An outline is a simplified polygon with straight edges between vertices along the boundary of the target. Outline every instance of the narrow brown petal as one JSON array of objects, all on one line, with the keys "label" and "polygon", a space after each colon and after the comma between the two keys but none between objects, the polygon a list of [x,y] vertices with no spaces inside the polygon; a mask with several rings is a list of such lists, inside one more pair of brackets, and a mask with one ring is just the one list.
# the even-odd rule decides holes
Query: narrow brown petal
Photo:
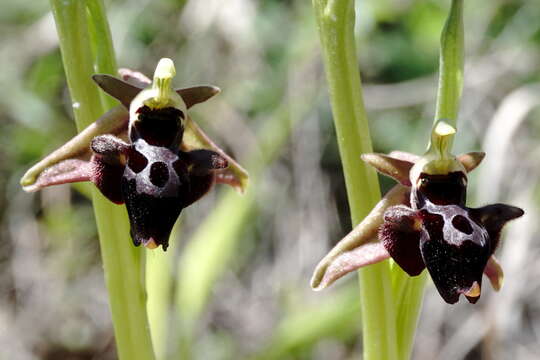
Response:
[{"label": "narrow brown petal", "polygon": [[372,166],[378,171],[383,174],[393,178],[400,183],[405,186],[411,186],[409,178],[409,173],[414,163],[407,161],[398,159],[387,155],[375,153],[371,153],[367,154],[364,154],[361,156],[362,160]]},{"label": "narrow brown petal", "polygon": [[[322,280],[327,278],[325,286],[327,286],[332,282],[346,273],[340,271],[341,265],[334,265],[334,261],[337,264],[342,264],[344,258],[338,260],[342,254],[346,253],[353,254],[352,251],[359,248],[363,245],[377,240],[378,231],[380,226],[383,222],[383,217],[384,213],[389,207],[400,204],[408,204],[409,190],[406,186],[396,185],[385,195],[366,217],[352,231],[336,244],[332,250],[320,261],[316,268],[312,277],[311,284],[312,288],[317,289],[322,289],[321,284]],[[355,252],[354,255],[357,256],[358,262],[363,261],[368,261],[368,259],[361,260],[361,255]],[[337,272],[331,275],[330,271]]]},{"label": "narrow brown petal", "polygon": [[[122,80],[107,74],[97,74],[92,76],[93,80],[107,93],[121,102],[125,107],[129,109],[131,102],[141,90],[150,85],[150,80],[140,73],[131,71],[127,72],[124,68],[122,75],[125,80]],[[221,91],[218,87],[209,85],[201,85],[192,87],[177,89],[175,90],[182,98],[188,109],[193,106],[209,99],[217,94]]]},{"label": "narrow brown petal", "polygon": [[481,162],[484,158],[486,153],[482,152],[470,152],[468,153],[462,154],[457,156],[458,161],[460,161],[465,168],[467,172],[470,172],[476,168]]},{"label": "narrow brown petal", "polygon": [[221,90],[215,86],[196,86],[194,87],[184,88],[175,90],[182,98],[186,105],[188,109],[195,105],[203,102],[218,94]]},{"label": "narrow brown petal", "polygon": [[118,72],[122,79],[130,84],[140,88],[145,88],[151,84],[151,80],[145,75],[141,72],[125,68],[119,68]]},{"label": "narrow brown petal", "polygon": [[128,110],[132,101],[142,89],[127,82],[107,74],[97,74],[92,76],[92,78],[99,86],[104,91],[111,96],[118,100],[124,105]]}]

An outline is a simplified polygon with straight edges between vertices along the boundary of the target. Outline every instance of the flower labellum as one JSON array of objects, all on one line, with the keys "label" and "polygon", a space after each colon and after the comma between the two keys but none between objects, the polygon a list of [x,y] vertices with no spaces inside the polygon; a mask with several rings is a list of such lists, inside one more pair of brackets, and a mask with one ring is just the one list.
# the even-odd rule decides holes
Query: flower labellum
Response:
[{"label": "flower labellum", "polygon": [[499,290],[502,285],[503,276],[502,269],[493,254],[499,243],[501,231],[506,222],[524,215],[522,209],[504,204],[495,204],[477,208],[466,208],[467,173],[474,169],[484,157],[484,153],[470,153],[454,157],[448,149],[456,129],[443,121],[438,121],[434,127],[430,144],[425,155],[421,157],[403,152],[394,152],[389,155],[375,154],[366,154],[361,157],[380,172],[397,180],[400,184],[395,186],[354,230],[336,245],[334,249],[318,264],[312,279],[312,287],[316,290],[322,289],[350,271],[391,257],[409,276],[418,276],[426,267],[442,298],[449,304],[456,303],[462,293],[470,303],[477,303],[481,293],[482,275],[486,274],[495,290]]},{"label": "flower labellum", "polygon": [[125,203],[129,217],[133,242],[137,246],[141,244],[152,249],[161,246],[166,251],[172,228],[182,210],[205,195],[216,182],[228,184],[242,192],[247,185],[248,173],[213,143],[191,119],[187,112],[189,107],[206,100],[220,91],[216,87],[204,86],[176,90],[172,89],[172,80],[175,75],[174,63],[169,59],[161,59],[156,69],[152,84],[144,75],[124,70],[125,81],[106,75],[94,75],[94,79],[103,90],[120,101],[124,105],[110,111],[71,140],[30,169],[22,178],[21,183],[26,191],[35,191],[47,186],[80,181],[92,181],[106,198],[117,204]]}]

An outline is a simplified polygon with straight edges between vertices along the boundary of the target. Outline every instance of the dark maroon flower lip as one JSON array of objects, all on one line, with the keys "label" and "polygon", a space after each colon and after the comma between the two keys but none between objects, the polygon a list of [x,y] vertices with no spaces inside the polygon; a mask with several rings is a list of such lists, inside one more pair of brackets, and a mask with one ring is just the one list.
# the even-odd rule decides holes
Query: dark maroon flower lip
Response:
[{"label": "dark maroon flower lip", "polygon": [[411,276],[419,275],[426,266],[441,296],[448,304],[457,302],[460,294],[464,294],[470,302],[474,303],[479,299],[483,273],[498,244],[501,230],[505,223],[522,215],[524,211],[513,206],[498,204],[476,209],[472,209],[456,205],[439,206],[428,202],[421,210],[414,210],[402,205],[391,207],[384,213],[384,222],[380,229],[379,236],[384,247],[400,267]]},{"label": "dark maroon flower lip", "polygon": [[125,81],[106,75],[94,75],[94,79],[103,90],[120,101],[122,105],[107,113],[59,149],[52,153],[29,170],[21,181],[24,191],[35,191],[47,186],[82,181],[92,181],[105,197],[117,204],[125,203],[130,221],[133,244],[154,248],[161,246],[166,250],[172,228],[182,210],[204,196],[215,183],[227,184],[242,192],[247,188],[248,178],[247,172],[216,145],[210,139],[191,119],[187,111],[191,106],[205,101],[220,91],[217,87],[203,86],[174,90],[170,86],[174,70],[171,59],[162,59],[158,65],[153,85],[143,74],[130,71],[123,71]]},{"label": "dark maroon flower lip", "polygon": [[[321,290],[351,271],[390,258],[411,276],[417,276],[427,269],[441,297],[449,304],[455,304],[463,294],[470,303],[476,303],[480,297],[483,273],[487,276],[495,290],[499,290],[503,280],[502,268],[493,254],[499,244],[501,231],[506,223],[523,215],[523,209],[505,204],[494,204],[477,208],[466,207],[467,173],[477,167],[484,157],[484,153],[468,153],[456,157],[444,151],[445,140],[435,145],[436,154],[430,151],[423,157],[401,152],[394,152],[389,155],[377,154],[366,154],[361,157],[380,172],[395,179],[399,184],[386,194],[368,216],[334,247],[326,257],[322,259],[315,270],[311,283],[314,290]],[[438,139],[432,136],[432,143]]]}]

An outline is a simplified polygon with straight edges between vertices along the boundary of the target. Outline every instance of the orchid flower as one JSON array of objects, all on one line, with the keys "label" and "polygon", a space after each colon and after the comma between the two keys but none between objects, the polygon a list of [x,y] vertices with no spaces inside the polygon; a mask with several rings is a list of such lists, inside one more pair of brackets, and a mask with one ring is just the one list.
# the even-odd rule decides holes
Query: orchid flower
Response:
[{"label": "orchid flower", "polygon": [[340,241],[318,265],[314,273],[311,283],[313,289],[322,290],[344,275],[359,268],[391,258],[410,276],[418,276],[426,267],[442,298],[449,304],[456,303],[462,293],[470,303],[476,303],[481,295],[482,274],[486,274],[495,290],[500,290],[503,280],[503,270],[493,254],[499,243],[501,230],[507,222],[523,215],[523,209],[504,204],[494,204],[476,208],[466,207],[467,174],[479,165],[485,154],[477,151],[457,156],[450,154],[449,148],[455,129],[441,119],[434,125],[431,142],[425,155],[419,156],[403,152],[393,152],[388,155],[378,154],[363,154],[362,159],[383,174],[394,178],[398,183],[386,194],[365,219]]},{"label": "orchid flower", "polygon": [[142,74],[128,70],[121,70],[123,80],[107,75],[94,75],[93,79],[104,91],[118,100],[122,104],[112,109],[65,144],[28,170],[20,182],[24,190],[29,192],[36,191],[48,186],[89,180],[112,202],[126,205],[131,227],[131,236],[136,247],[141,244],[152,249],[161,245],[165,251],[173,225],[183,209],[198,200],[210,190],[214,183],[226,183],[242,193],[247,186],[248,174],[243,168],[211,141],[190,117],[187,110],[193,106],[209,99],[220,91],[216,86],[199,86],[175,90],[171,87],[175,71],[172,60],[164,58],[159,61],[152,82]]}]

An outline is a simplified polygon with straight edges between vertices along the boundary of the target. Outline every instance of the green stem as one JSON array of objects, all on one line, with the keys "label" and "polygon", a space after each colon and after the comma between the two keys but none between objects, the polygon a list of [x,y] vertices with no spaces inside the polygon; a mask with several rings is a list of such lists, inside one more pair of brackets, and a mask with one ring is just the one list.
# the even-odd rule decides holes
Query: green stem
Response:
[{"label": "green stem", "polygon": [[427,272],[425,271],[417,277],[411,277],[402,270],[394,263],[392,269],[394,297],[396,301],[396,328],[398,348],[398,359],[403,360],[409,359],[413,348],[416,329],[422,305],[425,286],[427,279]]},{"label": "green stem", "polygon": [[[354,38],[354,0],[313,0],[321,41],[332,108],[344,173],[353,225],[359,223],[369,212],[380,199],[379,185],[375,171],[364,165],[360,160],[360,154],[372,152],[372,148],[367,118],[363,102],[361,84]],[[388,261],[367,267],[359,272],[360,282],[362,321],[363,329],[364,359],[369,360],[381,359],[388,360],[397,359],[397,348],[394,306]]]},{"label": "green stem", "polygon": [[[141,251],[133,247],[129,238],[129,228],[125,208],[113,204],[104,198],[95,188],[93,194],[93,202],[100,241],[106,283],[109,293],[109,297],[115,332],[118,354],[120,359],[139,359],[150,360],[154,358],[148,327],[145,304],[146,297],[141,269]],[[106,19],[102,7],[94,1],[66,0],[50,0],[57,28],[65,71],[72,100],[77,129],[82,130],[109,109],[102,101],[97,87],[90,78],[94,71],[94,66],[114,70],[115,66],[113,59],[112,46],[107,45],[107,51],[101,45],[93,47],[101,55],[102,63],[96,65],[90,42],[89,27],[87,16],[87,5],[94,15],[90,17],[93,29],[98,33],[108,32]],[[111,41],[109,39],[95,38],[94,41]],[[105,50],[106,54],[100,53]]]},{"label": "green stem", "polygon": [[166,359],[168,356],[168,349],[167,345],[169,338],[169,321],[171,312],[173,292],[173,287],[175,264],[177,257],[177,251],[179,244],[179,233],[180,223],[173,230],[170,237],[170,244],[166,252],[160,251],[146,251],[146,286],[148,295],[147,304],[147,309],[153,345],[156,359]]},{"label": "green stem", "polygon": [[[89,19],[90,19],[89,26],[90,42],[93,54],[96,73],[104,74],[117,75],[117,68],[115,54],[110,31],[107,20],[105,8],[102,0],[86,0]],[[107,109],[119,104],[119,102],[104,92],[99,92],[102,102]]]},{"label": "green stem", "polygon": [[457,118],[459,111],[460,100],[463,86],[464,50],[463,2],[463,0],[452,0],[450,11],[441,35],[441,43],[439,73],[439,81],[437,97],[436,113],[434,122],[441,119],[445,119],[451,125],[456,128]]},{"label": "green stem", "polygon": [[79,131],[83,129],[101,116],[103,111],[98,92],[90,77],[93,72],[93,57],[89,44],[90,42],[86,12],[86,5],[84,1],[68,0],[69,1],[51,0],[51,5],[57,28],[64,67],[72,101],[76,125]]}]

